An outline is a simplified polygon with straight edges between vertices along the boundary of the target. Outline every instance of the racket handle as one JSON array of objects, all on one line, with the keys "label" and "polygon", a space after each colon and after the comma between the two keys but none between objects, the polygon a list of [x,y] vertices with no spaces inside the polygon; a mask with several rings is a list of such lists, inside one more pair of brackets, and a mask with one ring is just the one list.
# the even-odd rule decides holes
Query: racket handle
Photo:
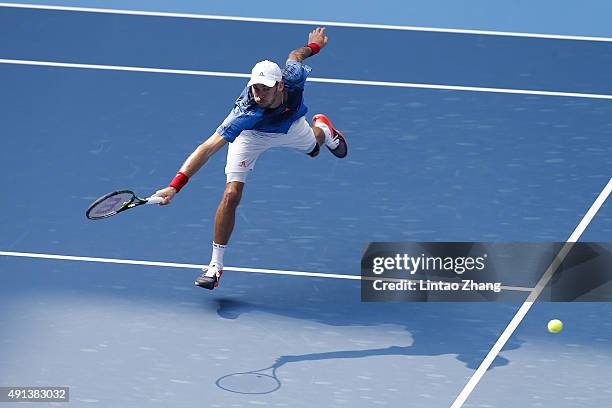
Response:
[{"label": "racket handle", "polygon": [[151,204],[156,204],[160,203],[163,199],[163,197],[154,197],[150,199],[149,199],[146,204],[148,205]]}]

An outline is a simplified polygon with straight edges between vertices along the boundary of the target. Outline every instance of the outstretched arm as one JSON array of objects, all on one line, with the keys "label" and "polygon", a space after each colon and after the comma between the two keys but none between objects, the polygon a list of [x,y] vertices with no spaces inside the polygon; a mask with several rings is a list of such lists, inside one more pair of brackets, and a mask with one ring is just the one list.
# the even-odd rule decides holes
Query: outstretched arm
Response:
[{"label": "outstretched arm", "polygon": [[215,133],[204,142],[198,146],[186,160],[179,171],[190,177],[194,175],[208,160],[211,156],[223,147],[227,142],[222,136],[215,132]]},{"label": "outstretched arm", "polygon": [[288,57],[288,61],[297,61],[301,62],[305,59],[315,54],[328,43],[328,38],[325,34],[325,27],[318,27],[309,33],[307,45],[294,50],[290,53]]},{"label": "outstretched arm", "polygon": [[210,157],[224,146],[228,142],[216,132],[193,151],[181,167],[171,185],[158,191],[150,197],[162,197],[165,199],[159,203],[161,205],[165,205],[170,203],[178,191],[176,186],[172,186],[178,178],[179,183],[182,178],[185,182],[191,177],[207,162]]}]

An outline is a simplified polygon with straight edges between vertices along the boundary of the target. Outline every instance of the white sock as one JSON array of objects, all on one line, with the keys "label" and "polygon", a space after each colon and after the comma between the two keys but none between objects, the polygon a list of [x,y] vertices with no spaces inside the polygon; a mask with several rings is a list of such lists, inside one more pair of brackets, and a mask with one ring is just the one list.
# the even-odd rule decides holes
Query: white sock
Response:
[{"label": "white sock", "polygon": [[331,131],[327,125],[321,121],[319,121],[314,125],[324,131],[325,137],[325,145],[332,149],[334,149],[338,146],[339,142],[338,138],[334,140],[332,136]]},{"label": "white sock", "polygon": [[211,266],[213,263],[217,265],[220,270],[223,269],[223,261],[224,253],[227,247],[227,245],[222,245],[218,244],[213,241],[212,246],[212,255],[210,263]]}]

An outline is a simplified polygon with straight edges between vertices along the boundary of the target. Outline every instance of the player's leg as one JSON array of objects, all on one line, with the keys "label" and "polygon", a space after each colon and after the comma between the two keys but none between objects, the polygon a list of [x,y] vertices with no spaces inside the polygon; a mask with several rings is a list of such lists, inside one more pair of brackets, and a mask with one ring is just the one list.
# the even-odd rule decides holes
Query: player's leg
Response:
[{"label": "player's leg", "polygon": [[253,169],[258,156],[270,146],[266,138],[252,131],[243,131],[235,141],[229,144],[225,171],[226,175],[226,186],[220,203],[216,211],[214,229],[214,238],[212,246],[212,254],[210,263],[202,269],[202,274],[195,280],[195,285],[208,289],[213,289],[218,286],[220,278],[223,272],[223,257],[235,224],[235,213],[241,199],[244,186],[247,176]]},{"label": "player's leg", "polygon": [[308,152],[306,153],[311,157],[317,157],[320,151],[320,146],[324,144],[325,142],[325,134],[321,128],[315,127],[311,127],[312,131],[316,141],[316,145]]},{"label": "player's leg", "polygon": [[287,147],[299,150],[307,154],[311,157],[317,157],[320,151],[320,147],[325,141],[325,135],[321,129],[309,126],[305,118],[301,117],[293,122],[286,134],[280,134],[272,139],[275,146],[278,147]]},{"label": "player's leg", "polygon": [[313,132],[314,135],[318,145],[319,146],[323,145],[325,142],[325,134],[323,130],[321,128],[313,126],[312,128]]},{"label": "player's leg", "polygon": [[236,210],[241,200],[244,182],[238,181],[232,181],[227,183],[221,200],[216,212],[214,223],[214,238],[212,246],[212,254],[210,263],[202,269],[202,274],[194,281],[195,285],[208,289],[213,289],[218,286],[223,270],[223,261],[224,253],[232,233],[235,223],[235,216]]},{"label": "player's leg", "polygon": [[235,213],[241,199],[243,190],[245,183],[240,181],[231,181],[226,184],[226,187],[221,201],[216,212],[214,230],[214,242],[220,245],[226,246],[228,243],[235,224]]},{"label": "player's leg", "polygon": [[292,125],[285,136],[277,139],[277,146],[290,147],[305,152],[311,157],[315,157],[319,154],[320,146],[324,145],[336,156],[342,158],[347,155],[347,144],[343,135],[333,127],[327,118],[323,115],[319,114],[313,118],[313,127],[309,126],[304,117],[297,119]]}]

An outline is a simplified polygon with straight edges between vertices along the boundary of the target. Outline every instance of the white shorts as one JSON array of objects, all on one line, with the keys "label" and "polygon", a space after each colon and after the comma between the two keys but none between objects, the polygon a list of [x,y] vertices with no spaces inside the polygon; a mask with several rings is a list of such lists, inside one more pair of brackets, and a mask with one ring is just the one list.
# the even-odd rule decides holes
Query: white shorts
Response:
[{"label": "white shorts", "polygon": [[278,147],[284,147],[293,148],[306,153],[310,153],[315,147],[317,142],[312,129],[303,116],[293,123],[286,134],[282,133],[268,133],[251,130],[242,131],[236,139],[231,143],[229,143],[225,172],[227,176],[227,182],[236,181],[245,182],[247,175],[253,170],[256,161],[260,154],[271,148]]}]

